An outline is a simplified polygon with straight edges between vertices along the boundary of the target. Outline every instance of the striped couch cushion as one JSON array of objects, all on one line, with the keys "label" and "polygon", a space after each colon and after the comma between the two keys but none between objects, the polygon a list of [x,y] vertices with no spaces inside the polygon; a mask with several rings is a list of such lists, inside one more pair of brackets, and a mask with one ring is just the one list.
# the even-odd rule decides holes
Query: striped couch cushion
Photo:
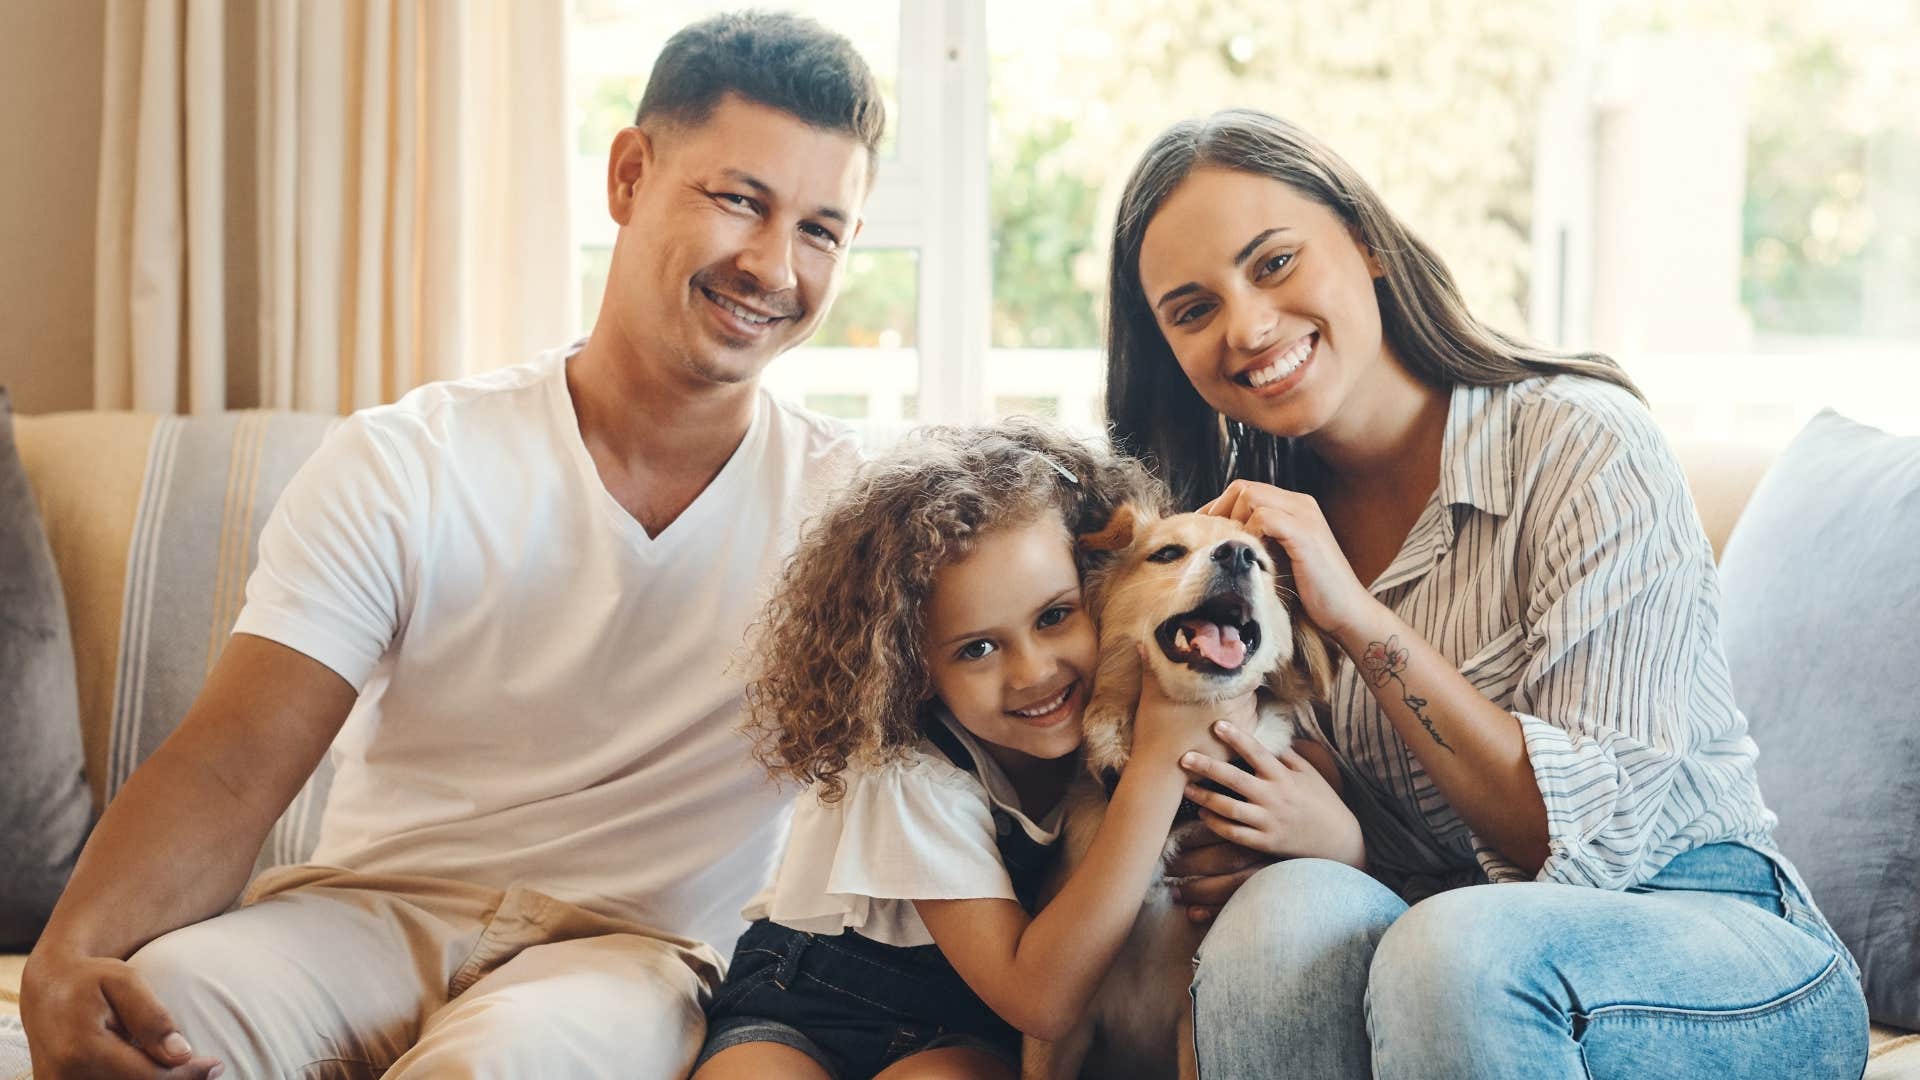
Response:
[{"label": "striped couch cushion", "polygon": [[[222,648],[241,607],[261,528],[281,490],[335,422],[335,417],[252,410],[190,418],[123,413],[74,413],[17,419],[17,440],[61,573],[72,627],[89,777],[97,804],[104,805],[183,718]],[[313,848],[332,766],[324,762],[275,827],[260,855],[255,870],[302,860]]]}]

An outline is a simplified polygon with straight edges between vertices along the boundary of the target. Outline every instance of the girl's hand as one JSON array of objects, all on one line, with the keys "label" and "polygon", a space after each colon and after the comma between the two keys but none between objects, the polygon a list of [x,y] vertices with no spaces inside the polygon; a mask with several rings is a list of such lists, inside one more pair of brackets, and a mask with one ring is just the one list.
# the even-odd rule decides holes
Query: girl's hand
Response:
[{"label": "girl's hand", "polygon": [[1341,640],[1346,629],[1360,621],[1368,609],[1378,603],[1356,577],[1313,496],[1241,479],[1233,481],[1221,495],[1200,508],[1199,512],[1232,518],[1261,536],[1281,545],[1292,565],[1294,587],[1309,618],[1323,630]]},{"label": "girl's hand", "polygon": [[1146,646],[1137,646],[1143,673],[1140,697],[1135,710],[1130,762],[1147,762],[1159,767],[1174,768],[1180,755],[1191,749],[1217,753],[1223,745],[1212,732],[1216,722],[1236,721],[1251,725],[1256,720],[1254,692],[1221,702],[1195,704],[1176,701],[1167,697],[1147,659]]},{"label": "girl's hand", "polygon": [[1196,751],[1183,755],[1180,763],[1194,781],[1210,780],[1239,795],[1238,799],[1189,783],[1184,794],[1200,808],[1202,820],[1221,838],[1251,849],[1282,857],[1316,857],[1336,860],[1364,870],[1365,846],[1358,820],[1315,767],[1289,746],[1275,756],[1244,728],[1222,722],[1215,725],[1216,735],[1248,765],[1244,769]]}]

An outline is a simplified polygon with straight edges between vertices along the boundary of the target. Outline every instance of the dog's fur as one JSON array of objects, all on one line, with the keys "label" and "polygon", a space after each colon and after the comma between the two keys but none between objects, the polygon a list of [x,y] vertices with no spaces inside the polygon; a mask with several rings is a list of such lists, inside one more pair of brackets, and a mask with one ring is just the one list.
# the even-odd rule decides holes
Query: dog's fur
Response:
[{"label": "dog's fur", "polygon": [[[1143,680],[1139,645],[1168,697],[1187,702],[1220,701],[1260,688],[1256,737],[1272,751],[1291,744],[1298,722],[1310,722],[1311,700],[1324,697],[1331,673],[1330,656],[1319,634],[1287,608],[1275,560],[1258,538],[1230,519],[1193,513],[1161,517],[1126,504],[1100,533],[1080,538],[1083,547],[1112,554],[1110,564],[1089,574],[1088,597],[1099,626],[1099,659],[1093,692],[1084,715],[1086,770],[1068,791],[1063,856],[1042,897],[1050,899],[1084,858],[1105,814],[1110,789],[1130,755],[1133,715]],[[1077,1028],[1055,1043],[1025,1040],[1022,1075],[1030,1080],[1067,1080],[1079,1076],[1162,1078],[1195,1076],[1188,985],[1204,928],[1193,925],[1157,876],[1133,927]],[[1257,642],[1240,629],[1247,653],[1237,670],[1227,671],[1184,650],[1173,629],[1179,620],[1211,604],[1209,612],[1257,629]],[[1162,867],[1207,827],[1198,818],[1174,825],[1162,853]]]}]

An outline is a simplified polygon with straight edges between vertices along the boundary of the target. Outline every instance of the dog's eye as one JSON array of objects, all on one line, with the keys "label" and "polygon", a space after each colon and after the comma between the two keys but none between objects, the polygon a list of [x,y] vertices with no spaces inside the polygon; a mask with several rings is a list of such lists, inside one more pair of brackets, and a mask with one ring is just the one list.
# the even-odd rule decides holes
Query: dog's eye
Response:
[{"label": "dog's eye", "polygon": [[1169,563],[1182,559],[1188,552],[1188,548],[1175,544],[1168,544],[1155,551],[1147,557],[1147,561],[1157,563]]}]

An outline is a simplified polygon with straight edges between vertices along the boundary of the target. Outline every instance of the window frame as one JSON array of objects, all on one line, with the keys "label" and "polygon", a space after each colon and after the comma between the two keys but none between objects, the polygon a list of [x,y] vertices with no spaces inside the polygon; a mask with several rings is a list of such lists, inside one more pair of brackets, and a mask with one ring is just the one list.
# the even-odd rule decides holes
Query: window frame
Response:
[{"label": "window frame", "polygon": [[918,251],[919,279],[917,293],[918,421],[956,423],[979,421],[985,413],[984,377],[991,313],[991,278],[988,197],[988,117],[985,7],[969,0],[928,0],[900,3],[897,145],[896,158],[883,163],[864,212],[865,224],[856,245],[874,248],[910,248]]},{"label": "window frame", "polygon": [[[889,374],[880,396],[891,403],[912,394],[913,416],[903,418],[891,405],[872,418],[885,422],[973,423],[996,416],[994,394],[1031,397],[1038,392],[1036,350],[992,348],[992,282],[990,101],[986,6],[976,0],[903,0],[894,7],[899,22],[893,155],[880,164],[854,250],[901,249],[916,254],[914,387],[906,388],[904,370]],[[1572,48],[1537,109],[1533,183],[1530,329],[1535,339],[1565,347],[1608,347],[1660,397],[1671,392],[1684,405],[1708,393],[1706,373],[1748,356],[1792,355],[1804,362],[1818,348],[1858,354],[1869,367],[1897,354],[1911,355],[1916,344],[1906,340],[1862,339],[1778,343],[1755,340],[1710,353],[1675,342],[1610,342],[1595,340],[1603,319],[1595,298],[1622,274],[1606,257],[1599,212],[1605,195],[1599,119],[1621,103],[1618,57],[1604,30],[1605,0],[1577,0],[1571,11]],[[871,349],[802,345],[769,376],[789,388],[807,383],[801,369],[823,374],[821,393],[863,392],[859,364],[876,362]],[[1058,405],[1059,419],[1075,427],[1096,428],[1102,364],[1097,349],[1046,350],[1074,378]],[[601,237],[592,221],[604,218],[604,162],[579,153],[574,185],[576,258]],[[1744,425],[1720,410],[1710,425],[1720,432]],[[1676,363],[1696,368],[1683,378],[1667,368]],[[1845,397],[1848,384],[1828,387],[1829,395]],[[1727,297],[1729,312],[1739,310],[1738,297]]]}]

